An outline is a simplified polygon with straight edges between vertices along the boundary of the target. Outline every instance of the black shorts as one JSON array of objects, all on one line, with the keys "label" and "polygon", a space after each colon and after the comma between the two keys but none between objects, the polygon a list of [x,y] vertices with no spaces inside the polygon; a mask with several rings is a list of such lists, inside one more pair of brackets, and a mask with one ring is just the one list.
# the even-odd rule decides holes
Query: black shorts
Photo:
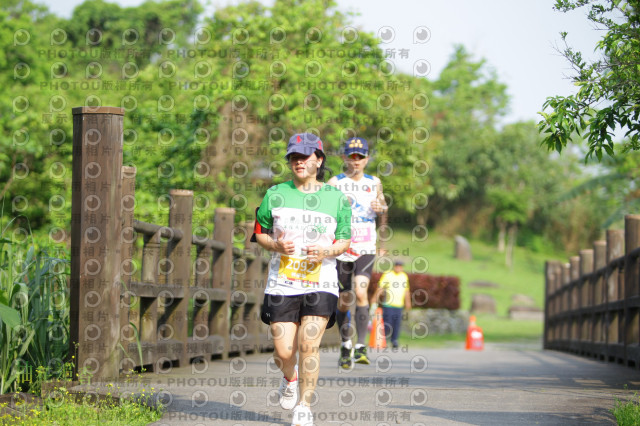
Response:
[{"label": "black shorts", "polygon": [[350,262],[338,260],[336,262],[336,268],[337,268],[340,292],[352,290],[352,277],[360,275],[370,278],[372,271],[375,258],[375,255],[361,255],[354,262]]},{"label": "black shorts", "polygon": [[335,322],[338,297],[330,293],[320,291],[301,295],[287,296],[271,294],[265,294],[261,310],[261,321],[268,325],[274,322],[289,322],[300,323],[301,317],[310,315],[319,316],[326,316],[330,318],[325,329],[331,328]]}]

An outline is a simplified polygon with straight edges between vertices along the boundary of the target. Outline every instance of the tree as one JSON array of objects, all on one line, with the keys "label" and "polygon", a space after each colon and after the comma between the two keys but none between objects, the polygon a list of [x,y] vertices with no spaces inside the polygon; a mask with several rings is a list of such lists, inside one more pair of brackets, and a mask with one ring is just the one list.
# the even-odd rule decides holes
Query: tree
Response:
[{"label": "tree", "polygon": [[[390,60],[385,57],[374,35],[352,27],[347,16],[336,10],[334,1],[277,0],[270,8],[258,2],[248,2],[218,10],[204,22],[211,35],[211,42],[203,45],[204,49],[229,52],[233,59],[205,58],[213,70],[218,84],[207,84],[203,94],[222,103],[211,106],[200,118],[213,139],[202,155],[211,172],[208,182],[213,182],[222,199],[247,199],[244,209],[237,207],[238,215],[251,214],[268,186],[288,176],[283,157],[287,139],[292,133],[304,131],[318,133],[325,143],[329,165],[336,174],[341,172],[340,149],[343,141],[356,135],[371,142],[372,158],[369,167],[371,173],[380,175],[392,208],[412,213],[426,206],[430,185],[425,177],[430,157],[426,108],[416,107],[415,93],[431,94],[428,80],[398,73]],[[246,176],[229,176],[228,171],[237,166],[247,171]],[[230,140],[234,146],[224,157],[217,155],[228,147]],[[273,170],[285,172],[274,177]],[[220,91],[220,85],[230,88]]]},{"label": "tree", "polygon": [[561,33],[566,46],[562,53],[572,66],[576,74],[572,78],[579,89],[575,95],[549,97],[542,107],[549,112],[540,112],[543,118],[539,123],[539,129],[545,135],[544,142],[549,148],[560,152],[571,142],[578,138],[584,137],[588,144],[587,159],[595,155],[600,161],[604,151],[611,156],[615,154],[613,137],[616,127],[626,131],[627,140],[621,152],[640,149],[640,69],[637,65],[640,61],[640,0],[556,0],[555,9],[565,12],[589,5],[588,19],[606,32],[596,46],[596,51],[601,53],[601,58],[593,61],[584,61],[582,53],[573,49],[566,44],[567,33]]},{"label": "tree", "polygon": [[38,83],[47,79],[51,69],[41,60],[40,53],[49,47],[48,36],[55,27],[56,18],[48,13],[44,7],[26,0],[22,1],[10,0],[0,5],[0,86],[4,89],[0,93],[0,165],[0,216],[21,218],[15,223],[23,224],[28,217],[30,226],[36,228],[47,221],[47,207],[53,193],[54,182],[45,166],[51,166],[47,161],[50,154],[49,143],[49,126],[42,121],[43,112],[47,110],[49,99],[44,97]]},{"label": "tree", "polygon": [[431,169],[430,180],[434,193],[429,203],[429,211],[439,215],[462,210],[474,211],[473,205],[483,198],[488,176],[495,166],[489,154],[495,142],[496,134],[495,125],[498,118],[505,112],[508,99],[506,92],[506,86],[498,81],[495,73],[491,72],[484,60],[475,61],[463,46],[457,46],[451,59],[434,84],[434,92],[433,109],[434,119],[431,127],[434,139],[439,145]]},{"label": "tree", "polygon": [[606,229],[615,224],[624,227],[624,216],[636,212],[640,209],[640,152],[631,152],[626,155],[603,158],[599,165],[602,171],[580,182],[562,195],[562,200],[573,200],[580,197],[589,196],[597,197],[599,204],[603,206],[601,229]]},{"label": "tree", "polygon": [[514,250],[518,226],[523,225],[528,221],[536,205],[539,201],[536,196],[545,184],[545,176],[549,168],[553,167],[553,163],[548,159],[549,155],[539,147],[539,136],[535,130],[534,124],[530,122],[520,122],[505,126],[497,136],[494,144],[490,147],[488,155],[494,167],[488,172],[487,185],[487,199],[494,209],[493,214],[498,230],[498,251],[505,251],[505,236],[507,240],[505,262],[508,267],[512,267]]}]

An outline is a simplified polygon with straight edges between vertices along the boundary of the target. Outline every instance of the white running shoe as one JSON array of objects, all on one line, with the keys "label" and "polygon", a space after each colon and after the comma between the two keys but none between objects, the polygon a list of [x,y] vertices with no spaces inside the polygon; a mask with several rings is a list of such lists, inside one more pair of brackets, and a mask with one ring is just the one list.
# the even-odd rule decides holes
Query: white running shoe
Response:
[{"label": "white running shoe", "polygon": [[295,380],[290,382],[283,376],[280,386],[278,390],[280,396],[279,401],[282,408],[286,410],[290,410],[294,408],[297,402],[298,396],[298,367],[296,364],[295,368],[296,376]]},{"label": "white running shoe", "polygon": [[305,405],[300,404],[295,407],[293,413],[293,417],[292,421],[291,426],[313,426],[313,415],[309,407]]}]

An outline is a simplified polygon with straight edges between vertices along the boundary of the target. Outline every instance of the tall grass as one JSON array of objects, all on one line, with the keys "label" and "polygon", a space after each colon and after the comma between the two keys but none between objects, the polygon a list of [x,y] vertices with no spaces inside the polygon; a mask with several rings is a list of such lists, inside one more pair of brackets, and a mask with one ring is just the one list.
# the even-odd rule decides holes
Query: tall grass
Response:
[{"label": "tall grass", "polygon": [[65,371],[64,364],[68,356],[69,336],[69,309],[67,283],[66,279],[69,274],[68,261],[50,256],[47,248],[38,248],[33,240],[18,242],[8,236],[5,228],[0,236],[0,394],[19,390],[19,384],[26,386],[32,381],[34,372],[39,368],[39,379],[62,378]]}]

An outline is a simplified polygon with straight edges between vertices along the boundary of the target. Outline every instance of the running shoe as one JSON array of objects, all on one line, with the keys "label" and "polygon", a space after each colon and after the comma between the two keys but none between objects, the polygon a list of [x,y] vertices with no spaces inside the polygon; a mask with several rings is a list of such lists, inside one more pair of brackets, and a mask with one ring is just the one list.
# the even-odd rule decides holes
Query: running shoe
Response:
[{"label": "running shoe", "polygon": [[362,345],[364,346],[356,347],[354,350],[354,359],[355,363],[366,364],[370,364],[370,361],[367,356],[367,350],[366,346]]},{"label": "running shoe", "polygon": [[353,367],[352,351],[351,348],[347,348],[341,345],[340,350],[339,366],[345,369],[349,369]]},{"label": "running shoe", "polygon": [[282,408],[286,410],[289,410],[295,407],[298,397],[298,367],[296,364],[295,368],[296,376],[295,380],[291,381],[287,380],[286,377],[283,377],[280,386],[278,390],[279,396],[279,402]]},{"label": "running shoe", "polygon": [[305,405],[300,404],[295,407],[293,413],[293,417],[292,421],[291,426],[313,426],[313,415],[309,407]]}]

